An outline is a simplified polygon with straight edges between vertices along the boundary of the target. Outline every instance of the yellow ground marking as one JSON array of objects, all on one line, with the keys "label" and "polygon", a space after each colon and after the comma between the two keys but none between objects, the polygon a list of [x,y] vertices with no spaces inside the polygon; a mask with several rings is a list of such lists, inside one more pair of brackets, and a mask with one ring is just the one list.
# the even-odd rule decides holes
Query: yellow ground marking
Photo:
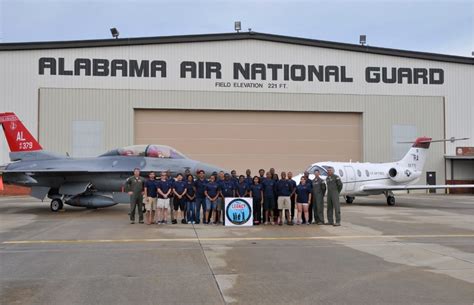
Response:
[{"label": "yellow ground marking", "polygon": [[190,238],[171,238],[149,239],[92,239],[88,240],[84,239],[60,240],[11,240],[2,242],[2,244],[74,244],[97,243],[143,243],[166,242],[182,242],[215,241],[261,241],[284,240],[328,240],[361,239],[380,239],[403,238],[467,238],[471,237],[474,238],[474,234],[431,234],[426,235],[357,235],[335,236],[306,236],[284,237],[238,237]]}]

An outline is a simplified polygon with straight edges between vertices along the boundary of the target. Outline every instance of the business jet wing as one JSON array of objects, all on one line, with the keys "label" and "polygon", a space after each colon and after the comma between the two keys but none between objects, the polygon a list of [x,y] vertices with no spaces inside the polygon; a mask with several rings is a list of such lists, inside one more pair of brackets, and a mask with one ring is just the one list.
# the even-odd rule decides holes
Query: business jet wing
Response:
[{"label": "business jet wing", "polygon": [[460,184],[458,185],[395,185],[391,186],[383,185],[365,185],[361,187],[362,192],[363,191],[386,191],[407,190],[412,190],[435,189],[439,189],[462,188],[474,188],[474,184]]}]

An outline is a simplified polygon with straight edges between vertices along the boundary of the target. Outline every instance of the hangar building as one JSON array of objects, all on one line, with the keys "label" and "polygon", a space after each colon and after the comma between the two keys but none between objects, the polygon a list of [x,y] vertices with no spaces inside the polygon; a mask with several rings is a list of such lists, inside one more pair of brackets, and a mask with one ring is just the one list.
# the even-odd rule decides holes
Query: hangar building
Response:
[{"label": "hangar building", "polygon": [[[79,157],[96,155],[113,148],[135,144],[154,143],[171,145],[192,158],[240,171],[274,167],[278,170],[302,171],[311,163],[319,161],[387,162],[401,158],[408,149],[409,144],[399,144],[419,136],[429,136],[435,139],[454,137],[470,137],[466,142],[432,143],[425,170],[440,184],[453,181],[474,182],[474,143],[474,58],[381,48],[252,32],[240,33],[76,41],[17,43],[0,43],[0,111],[14,111],[46,149]],[[8,146],[1,136],[0,163],[8,162]],[[424,175],[419,183],[427,183]]]}]

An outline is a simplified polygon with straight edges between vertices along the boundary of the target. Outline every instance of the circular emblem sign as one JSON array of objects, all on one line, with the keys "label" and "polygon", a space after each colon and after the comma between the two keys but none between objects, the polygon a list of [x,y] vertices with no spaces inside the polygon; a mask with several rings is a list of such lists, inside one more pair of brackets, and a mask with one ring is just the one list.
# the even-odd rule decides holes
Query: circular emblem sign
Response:
[{"label": "circular emblem sign", "polygon": [[233,199],[228,205],[226,211],[226,215],[228,220],[232,223],[236,225],[240,225],[244,224],[248,222],[251,216],[251,208],[249,204],[244,200],[238,199]]}]

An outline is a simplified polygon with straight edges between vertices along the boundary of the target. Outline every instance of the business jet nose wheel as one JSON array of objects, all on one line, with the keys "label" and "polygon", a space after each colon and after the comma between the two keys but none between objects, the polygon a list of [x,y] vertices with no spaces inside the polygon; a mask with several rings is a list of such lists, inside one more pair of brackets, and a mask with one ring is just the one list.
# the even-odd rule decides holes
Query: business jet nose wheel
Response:
[{"label": "business jet nose wheel", "polygon": [[396,205],[395,204],[395,197],[393,196],[387,196],[387,205],[392,206]]},{"label": "business jet nose wheel", "polygon": [[63,208],[63,203],[61,199],[56,198],[51,201],[50,208],[52,212],[57,212]]}]

